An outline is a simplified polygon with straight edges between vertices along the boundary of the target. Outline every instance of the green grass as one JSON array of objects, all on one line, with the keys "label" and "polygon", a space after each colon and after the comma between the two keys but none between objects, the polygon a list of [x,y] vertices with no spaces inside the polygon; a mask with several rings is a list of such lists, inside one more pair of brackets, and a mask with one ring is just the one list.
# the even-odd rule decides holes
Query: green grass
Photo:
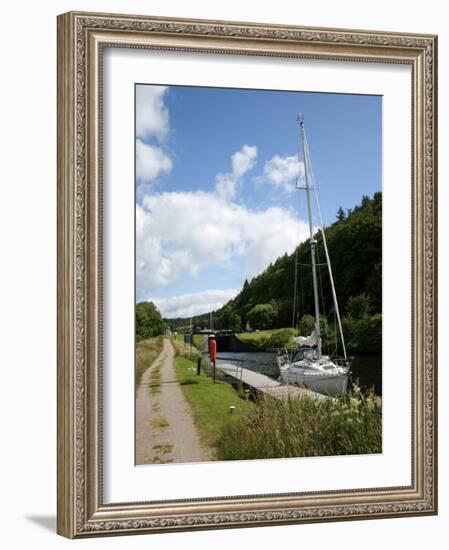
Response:
[{"label": "green grass", "polygon": [[200,350],[200,347],[202,342],[204,338],[205,337],[199,334],[195,334],[194,336],[193,334],[193,346]]},{"label": "green grass", "polygon": [[[226,428],[238,422],[248,413],[252,411],[255,406],[253,402],[239,396],[236,390],[229,383],[219,380],[214,384],[212,379],[202,371],[200,376],[196,375],[197,361],[178,355],[175,360],[176,373],[182,389],[191,408],[195,424],[198,429],[201,441],[207,447],[216,447],[217,442]],[[235,410],[231,414],[229,407],[235,405]]]},{"label": "green grass", "polygon": [[284,329],[271,329],[269,330],[265,330],[256,332],[246,333],[241,333],[238,335],[240,339],[247,341],[250,341],[254,343],[257,343],[257,341],[264,340],[271,336],[273,334],[282,330]]},{"label": "green grass", "polygon": [[139,385],[143,374],[148,367],[152,364],[161,352],[163,348],[163,336],[159,336],[136,343],[136,369],[135,373],[136,381],[136,385]]},{"label": "green grass", "polygon": [[194,346],[191,347],[190,344],[185,345],[183,340],[176,338],[171,341],[175,350],[175,356],[182,356],[191,360],[196,363],[199,356],[200,358],[200,353],[196,347]]},{"label": "green grass", "polygon": [[[184,357],[180,351],[175,358],[177,378],[190,406],[203,446],[215,449],[215,458],[219,460],[235,460],[296,457],[307,456],[330,456],[350,454],[369,454],[382,452],[382,407],[381,398],[371,393],[363,395],[357,386],[352,393],[339,398],[316,400],[306,396],[299,399],[292,397],[282,400],[262,396],[255,402],[245,399],[227,382],[219,380],[213,385],[213,379],[203,371],[200,376],[196,375],[197,357]],[[235,406],[234,414],[229,411],[231,404]]]},{"label": "green grass", "polygon": [[373,394],[363,396],[357,388],[356,391],[341,398],[336,398],[319,401],[308,397],[296,398],[291,397],[284,400],[269,398],[261,398],[255,408],[246,415],[224,429],[217,443],[219,460],[228,460],[280,458],[315,456],[330,456],[350,454],[365,454],[380,453],[382,449],[382,426],[381,399]]},{"label": "green grass", "polygon": [[171,453],[173,449],[173,445],[169,444],[157,444],[152,446],[153,450],[160,452],[163,454],[167,454]]},{"label": "green grass", "polygon": [[287,331],[291,332],[290,339],[283,345],[287,345],[287,347],[294,347],[293,337],[297,335],[297,331],[290,328],[279,328],[277,329],[272,329],[249,333],[242,333],[237,336],[242,340],[249,342],[263,349],[268,345],[269,347],[269,339],[274,335]]},{"label": "green grass", "polygon": [[153,368],[150,373],[150,394],[154,395],[160,393],[162,388],[160,383],[161,377],[161,364],[158,364],[158,366]]},{"label": "green grass", "polygon": [[151,424],[153,428],[158,428],[162,429],[167,427],[170,425],[168,421],[165,418],[161,417],[157,417],[151,421]]},{"label": "green grass", "polygon": [[[172,335],[172,342],[176,350],[180,353],[184,353],[184,348],[185,346],[185,351],[190,351],[191,347],[189,343],[184,346],[184,343],[184,334],[179,334],[175,335]],[[193,336],[193,341],[192,352],[195,353],[200,350],[201,343],[204,337],[198,333]]]}]

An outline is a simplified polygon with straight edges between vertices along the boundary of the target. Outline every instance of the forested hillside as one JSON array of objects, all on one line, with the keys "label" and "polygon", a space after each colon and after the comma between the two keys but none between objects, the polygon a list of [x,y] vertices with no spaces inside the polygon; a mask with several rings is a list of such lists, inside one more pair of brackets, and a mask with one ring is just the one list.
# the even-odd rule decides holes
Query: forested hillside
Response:
[{"label": "forested hillside", "polygon": [[[379,191],[371,198],[364,196],[360,205],[349,211],[340,208],[336,216],[336,221],[325,230],[339,304],[350,350],[380,353],[381,345],[382,257],[382,195]],[[245,283],[239,294],[220,309],[213,312],[214,329],[244,330],[248,322],[252,329],[262,329],[295,326],[303,331],[308,330],[311,323],[310,316],[314,313],[309,241],[304,241],[293,254],[281,256],[266,268],[264,272]],[[321,232],[316,233],[317,245],[318,276],[320,289],[320,305],[324,319],[330,324],[334,314],[330,284],[327,270]],[[192,319],[197,328],[209,326],[209,312]],[[188,324],[185,319],[166,320],[175,331]],[[293,313],[295,278],[295,258],[297,258],[297,274],[296,315],[293,321]]]}]

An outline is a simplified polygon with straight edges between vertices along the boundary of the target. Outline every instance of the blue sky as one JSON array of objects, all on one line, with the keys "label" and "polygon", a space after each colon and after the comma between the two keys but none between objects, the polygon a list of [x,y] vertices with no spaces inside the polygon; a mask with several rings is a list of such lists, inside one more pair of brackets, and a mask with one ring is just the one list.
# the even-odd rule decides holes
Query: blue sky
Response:
[{"label": "blue sky", "polygon": [[136,295],[137,301],[152,299],[165,316],[188,316],[219,307],[239,291],[244,280],[252,277],[285,252],[291,252],[299,241],[307,237],[305,223],[304,192],[295,190],[294,184],[302,169],[298,126],[296,119],[298,113],[303,113],[315,178],[325,225],[333,223],[338,207],[351,208],[360,202],[362,195],[370,195],[381,189],[381,96],[369,96],[189,87],[136,85]]}]

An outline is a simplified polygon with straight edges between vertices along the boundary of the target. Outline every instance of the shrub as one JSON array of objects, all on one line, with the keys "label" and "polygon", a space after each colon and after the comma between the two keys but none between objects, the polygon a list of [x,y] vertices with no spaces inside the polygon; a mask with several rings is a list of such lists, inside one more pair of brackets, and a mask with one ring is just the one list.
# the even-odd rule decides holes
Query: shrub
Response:
[{"label": "shrub", "polygon": [[315,317],[309,314],[304,314],[298,324],[298,328],[299,334],[303,336],[307,336],[310,335],[315,327]]},{"label": "shrub", "polygon": [[372,354],[381,355],[382,345],[382,315],[378,313],[373,315],[367,316],[357,319],[349,315],[346,316],[342,319],[343,329],[347,342],[347,347],[351,352],[361,354]]},{"label": "shrub", "polygon": [[264,342],[264,348],[281,348],[287,346],[290,340],[296,333],[296,331],[292,329],[284,329],[280,331],[271,334],[269,338]]}]

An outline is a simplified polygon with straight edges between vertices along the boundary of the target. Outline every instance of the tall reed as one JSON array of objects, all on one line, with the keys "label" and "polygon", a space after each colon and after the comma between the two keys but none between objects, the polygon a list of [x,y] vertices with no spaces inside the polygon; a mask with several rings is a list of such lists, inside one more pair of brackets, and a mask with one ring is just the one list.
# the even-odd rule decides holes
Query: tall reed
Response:
[{"label": "tall reed", "polygon": [[371,392],[363,396],[358,387],[352,392],[342,397],[319,400],[306,396],[298,398],[290,396],[284,399],[277,399],[261,396],[256,407],[238,421],[226,427],[218,441],[219,456],[221,460],[230,460],[280,458],[380,453],[382,449],[382,399]]}]

